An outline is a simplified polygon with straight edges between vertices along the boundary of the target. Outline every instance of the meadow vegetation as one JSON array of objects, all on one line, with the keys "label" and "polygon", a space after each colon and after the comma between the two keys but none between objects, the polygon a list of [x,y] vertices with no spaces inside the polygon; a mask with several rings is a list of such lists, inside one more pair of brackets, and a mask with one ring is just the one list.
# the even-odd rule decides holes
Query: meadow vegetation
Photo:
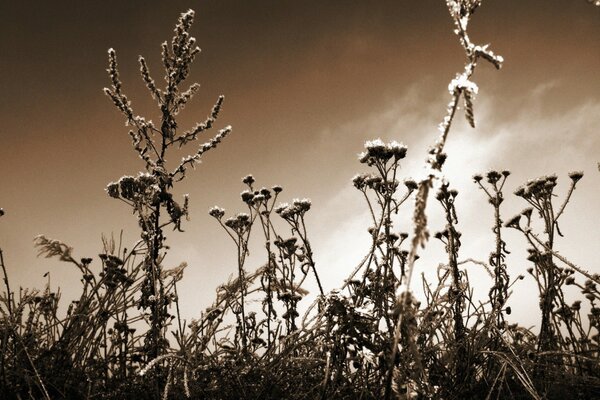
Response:
[{"label": "meadow vegetation", "polygon": [[[466,58],[465,67],[449,84],[450,99],[438,138],[427,156],[428,175],[420,181],[402,180],[400,167],[408,148],[399,142],[367,141],[358,161],[365,170],[351,180],[370,214],[370,249],[358,265],[348,267],[348,277],[335,291],[324,292],[309,238],[311,200],[298,198],[282,204],[283,187],[259,185],[251,174],[242,179],[241,205],[246,212],[228,216],[218,205],[209,210],[217,229],[225,230],[237,255],[237,276],[217,288],[215,302],[190,323],[179,315],[178,283],[183,277],[186,264],[170,270],[163,267],[166,252],[165,229],[179,231],[187,218],[188,198],[176,199],[172,193],[202,157],[230,134],[231,127],[226,126],[174,165],[171,153],[190,147],[215,126],[224,98],[217,98],[208,118],[182,134],[176,118],[199,89],[198,83],[182,88],[199,49],[190,33],[194,16],[191,10],[180,15],[172,42],[161,44],[165,86],[159,89],[143,57],[139,59],[141,76],[160,109],[160,124],[136,115],[121,87],[115,50],[108,50],[111,87],[104,91],[126,119],[133,146],[145,166],[137,176],[125,176],[107,186],[107,195],[131,208],[140,226],[139,240],[126,248],[120,239],[106,238],[98,257],[77,259],[69,245],[40,235],[34,241],[40,255],[70,264],[81,274],[81,295],[63,312],[59,311],[60,291],[11,288],[1,250],[0,259],[5,284],[0,299],[0,397],[8,399],[183,399],[491,399],[512,398],[555,399],[600,397],[600,277],[562,257],[555,247],[556,236],[562,236],[559,223],[583,174],[576,171],[562,177],[551,175],[531,180],[514,192],[527,208],[505,222],[501,212],[510,171],[487,171],[472,178],[489,202],[490,233],[496,241],[484,263],[491,278],[486,301],[477,300],[460,256],[462,238],[455,203],[461,199],[441,170],[447,157],[444,147],[460,105],[470,125],[475,126],[473,106],[478,87],[471,79],[479,64],[490,63],[499,70],[504,60],[486,47],[471,42],[467,24],[481,1],[447,0],[448,8]],[[516,281],[529,278],[537,283],[541,319],[536,331],[505,321],[512,309],[506,304]],[[429,239],[426,212],[443,212],[446,227],[430,236],[443,244],[447,257],[437,268],[436,280],[412,276],[421,249]],[[528,276],[515,276],[505,261],[510,247],[504,240],[507,229],[519,230],[528,247]],[[258,269],[247,264],[250,235],[260,236],[264,247]],[[565,286],[578,287],[581,299],[569,305],[564,294]],[[396,226],[397,214],[413,212],[413,226]],[[310,295],[304,286],[307,281],[315,282],[320,292]],[[555,192],[559,184],[568,186],[568,193],[560,200]],[[423,301],[418,301],[415,292],[423,292]]]}]

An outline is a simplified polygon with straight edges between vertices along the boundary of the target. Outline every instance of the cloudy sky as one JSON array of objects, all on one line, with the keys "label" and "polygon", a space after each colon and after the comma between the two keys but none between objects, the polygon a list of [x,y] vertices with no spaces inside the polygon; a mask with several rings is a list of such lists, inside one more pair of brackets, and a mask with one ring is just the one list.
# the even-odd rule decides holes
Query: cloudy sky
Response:
[{"label": "cloudy sky", "polygon": [[[136,112],[156,121],[160,117],[138,74],[137,55],[144,54],[157,81],[160,77],[159,43],[170,38],[177,16],[191,7],[197,14],[192,32],[203,51],[194,64],[191,79],[202,83],[202,90],[184,112],[178,125],[185,127],[205,118],[219,93],[226,96],[218,127],[233,125],[233,134],[215,151],[210,152],[177,191],[191,196],[191,221],[184,225],[185,233],[168,233],[171,248],[166,267],[189,262],[181,292],[185,315],[192,317],[211,302],[215,287],[236,271],[234,250],[226,235],[206,213],[209,207],[218,203],[230,212],[243,211],[239,198],[242,177],[251,172],[262,186],[283,185],[282,200],[308,196],[314,203],[307,222],[326,290],[338,287],[368,249],[366,207],[349,181],[355,173],[365,170],[356,157],[366,139],[401,140],[410,148],[402,170],[409,177],[420,178],[427,147],[433,143],[449,97],[447,83],[463,68],[464,56],[443,1],[287,1],[275,0],[135,1],[3,2],[0,6],[0,144],[0,206],[7,212],[0,222],[0,242],[13,285],[44,287],[43,273],[51,270],[52,286],[60,285],[68,301],[73,297],[80,278],[70,266],[37,257],[32,240],[39,233],[72,244],[78,257],[95,256],[102,251],[101,234],[124,232],[125,246],[137,240],[136,219],[125,205],[106,196],[104,186],[126,174],[134,175],[144,166],[132,150],[123,119],[101,91],[109,82],[106,72],[108,47],[116,49],[122,81]],[[459,190],[458,212],[464,240],[461,258],[486,259],[494,244],[490,232],[492,211],[471,180],[472,174],[493,168],[511,170],[507,191],[538,175],[558,173],[561,194],[567,188],[567,172],[580,169],[586,173],[561,224],[566,237],[558,242],[559,251],[593,272],[600,272],[597,253],[600,236],[600,174],[596,165],[600,158],[600,9],[582,0],[486,0],[469,25],[473,42],[487,44],[507,61],[500,72],[482,62],[473,78],[481,89],[475,105],[476,129],[469,128],[460,114],[447,142],[446,178]],[[509,232],[509,274],[522,274],[528,266],[522,257],[524,238]],[[431,241],[418,271],[432,271],[443,258],[442,245]],[[517,303],[535,298],[533,285],[524,281],[514,294]],[[521,210],[526,204],[511,197],[504,205],[505,220]],[[430,202],[431,231],[443,229],[440,208]],[[409,232],[410,203],[399,230]],[[475,281],[485,295],[489,284],[483,275]],[[261,257],[250,258],[249,270],[263,262]],[[514,318],[528,316],[527,306],[519,308]]]}]

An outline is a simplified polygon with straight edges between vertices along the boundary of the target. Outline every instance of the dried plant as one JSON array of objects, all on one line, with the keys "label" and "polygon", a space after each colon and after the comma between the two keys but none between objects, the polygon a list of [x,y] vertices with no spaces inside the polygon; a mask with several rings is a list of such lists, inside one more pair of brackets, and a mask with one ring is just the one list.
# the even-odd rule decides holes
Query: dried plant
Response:
[{"label": "dried plant", "polygon": [[187,217],[188,199],[186,195],[182,206],[175,201],[171,192],[175,183],[185,178],[187,169],[200,162],[202,155],[219,144],[231,132],[231,127],[227,127],[218,132],[212,139],[201,145],[195,153],[183,158],[175,168],[168,169],[167,156],[172,148],[184,146],[212,127],[220,111],[224,97],[220,95],[208,118],[187,131],[178,134],[177,116],[199,89],[199,84],[195,83],[183,92],[181,88],[189,74],[191,65],[200,50],[196,45],[196,39],[189,34],[195,13],[190,9],[179,18],[170,46],[166,41],[162,45],[162,60],[165,71],[165,89],[159,89],[151,76],[145,58],[139,56],[140,72],[145,83],[152,96],[157,102],[161,111],[160,127],[156,127],[153,122],[135,114],[127,97],[123,92],[117,68],[116,52],[109,48],[109,71],[112,87],[103,89],[126,118],[127,124],[133,128],[129,132],[134,148],[145,164],[145,171],[136,177],[124,176],[118,182],[108,184],[107,191],[109,196],[120,200],[129,205],[137,216],[142,238],[146,246],[147,253],[144,262],[145,276],[139,306],[150,311],[149,319],[151,328],[146,338],[146,345],[151,359],[159,356],[165,351],[167,344],[164,339],[164,330],[168,321],[168,308],[171,303],[170,296],[165,290],[162,274],[164,254],[164,228],[170,226],[181,232],[181,219]]}]

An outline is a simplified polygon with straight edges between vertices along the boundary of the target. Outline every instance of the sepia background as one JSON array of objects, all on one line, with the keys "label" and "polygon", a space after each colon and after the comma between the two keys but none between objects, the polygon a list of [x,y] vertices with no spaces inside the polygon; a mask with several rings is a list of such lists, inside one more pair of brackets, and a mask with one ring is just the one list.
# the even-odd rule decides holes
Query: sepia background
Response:
[{"label": "sepia background", "polygon": [[[138,237],[136,220],[127,206],[107,196],[103,187],[123,175],[135,175],[143,165],[132,149],[123,118],[101,91],[110,84],[106,71],[108,47],[116,50],[124,89],[137,113],[158,121],[157,110],[138,73],[137,56],[144,55],[157,82],[162,77],[159,43],[170,38],[177,16],[191,7],[197,14],[192,31],[203,51],[194,64],[190,80],[202,83],[202,90],[183,112],[179,125],[184,129],[205,118],[219,93],[226,97],[217,128],[232,124],[234,132],[214,151],[209,152],[177,190],[191,195],[191,221],[184,224],[185,233],[166,233],[170,250],[165,267],[189,263],[180,291],[184,315],[190,319],[211,303],[216,286],[236,272],[234,245],[206,211],[217,204],[231,213],[244,210],[239,198],[242,177],[252,172],[259,186],[283,185],[282,201],[307,196],[314,203],[306,221],[325,289],[338,287],[368,250],[368,213],[360,194],[352,187],[351,177],[365,169],[356,159],[366,139],[401,140],[410,148],[402,169],[406,177],[421,178],[428,145],[433,144],[449,98],[447,83],[463,68],[464,56],[443,1],[352,1],[208,0],[204,1],[2,2],[0,8],[0,206],[7,212],[0,222],[0,242],[13,286],[44,288],[49,270],[52,287],[60,286],[65,300],[71,300],[80,277],[72,266],[36,257],[32,238],[41,233],[74,246],[77,257],[95,257],[102,251],[101,234],[118,236],[123,229],[123,246],[130,247]],[[447,144],[446,178],[459,192],[457,207],[463,241],[460,257],[486,260],[494,245],[491,230],[493,211],[470,177],[491,168],[513,171],[506,185],[507,200],[503,205],[505,221],[527,206],[511,194],[522,182],[552,172],[559,176],[559,195],[568,187],[567,173],[576,169],[586,172],[560,225],[565,237],[557,242],[558,251],[583,268],[599,274],[600,202],[600,10],[581,0],[488,0],[472,19],[469,32],[474,43],[488,44],[506,59],[500,72],[483,62],[472,79],[481,87],[475,106],[476,129],[469,128],[460,112]],[[525,278],[513,300],[514,320],[529,321],[537,308],[536,288]],[[524,239],[517,233],[507,232],[509,275],[525,274]],[[418,272],[433,273],[444,257],[442,244],[432,239],[418,264]],[[480,266],[467,265],[483,298],[491,285]],[[430,231],[444,228],[439,205],[429,202]],[[401,213],[399,231],[410,231],[411,203]],[[255,269],[264,259],[257,241],[247,269]]]}]

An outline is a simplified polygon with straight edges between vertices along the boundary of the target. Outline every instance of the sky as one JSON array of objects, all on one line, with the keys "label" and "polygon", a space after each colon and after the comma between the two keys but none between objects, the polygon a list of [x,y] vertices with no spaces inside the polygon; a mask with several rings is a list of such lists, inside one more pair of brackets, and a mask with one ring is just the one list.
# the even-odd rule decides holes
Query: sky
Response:
[{"label": "sky", "polygon": [[[44,274],[50,270],[52,288],[61,287],[65,303],[75,297],[80,277],[70,265],[37,257],[32,239],[40,233],[73,245],[76,257],[96,257],[102,250],[101,235],[123,234],[125,247],[138,239],[136,218],[124,204],[108,197],[103,188],[123,175],[134,175],[144,166],[131,147],[124,120],[101,90],[110,84],[106,71],[108,47],[116,50],[124,89],[137,113],[158,121],[159,114],[138,73],[137,56],[144,55],[156,80],[160,80],[160,43],[170,38],[178,15],[191,8],[197,12],[192,32],[202,50],[192,68],[190,79],[203,85],[199,93],[182,114],[179,125],[185,128],[205,119],[219,94],[226,97],[216,128],[233,125],[233,133],[216,149],[206,154],[201,165],[175,191],[190,194],[190,221],[183,225],[185,232],[166,234],[171,249],[164,263],[167,268],[185,261],[189,264],[179,290],[184,314],[189,319],[211,304],[216,286],[236,272],[234,245],[206,211],[215,204],[232,213],[243,210],[239,197],[242,176],[253,173],[259,186],[283,185],[282,201],[308,196],[314,202],[306,223],[326,291],[339,286],[368,250],[368,213],[360,194],[351,185],[351,177],[366,170],[356,159],[366,140],[378,138],[403,142],[410,148],[402,169],[405,177],[421,178],[427,149],[434,142],[449,99],[448,84],[464,66],[464,56],[443,0],[321,1],[242,0],[57,2],[1,2],[0,11],[0,205],[7,213],[0,221],[0,241],[12,286],[44,288]],[[555,172],[559,177],[559,194],[566,192],[569,171],[580,170],[586,172],[563,219],[559,251],[581,267],[600,274],[597,250],[600,237],[600,175],[597,164],[600,159],[600,10],[583,0],[485,0],[469,24],[472,41],[487,44],[506,61],[500,72],[482,62],[473,78],[480,90],[475,103],[476,130],[468,127],[460,111],[447,143],[446,179],[460,192],[457,207],[463,239],[460,257],[486,260],[493,247],[491,229],[493,211],[470,177],[491,168],[513,172],[506,185],[507,194],[529,179]],[[515,320],[527,320],[537,305],[533,283],[525,280],[514,288]],[[507,231],[509,275],[525,274],[524,238]],[[417,270],[430,275],[444,259],[442,244],[430,241]],[[491,284],[479,267],[467,266],[477,288],[485,296]],[[430,201],[428,206],[431,232],[444,229],[440,207]],[[502,207],[506,221],[527,204],[511,195]],[[410,232],[411,203],[402,210],[399,230]],[[260,254],[250,258],[247,268],[253,270],[264,261]]]}]

